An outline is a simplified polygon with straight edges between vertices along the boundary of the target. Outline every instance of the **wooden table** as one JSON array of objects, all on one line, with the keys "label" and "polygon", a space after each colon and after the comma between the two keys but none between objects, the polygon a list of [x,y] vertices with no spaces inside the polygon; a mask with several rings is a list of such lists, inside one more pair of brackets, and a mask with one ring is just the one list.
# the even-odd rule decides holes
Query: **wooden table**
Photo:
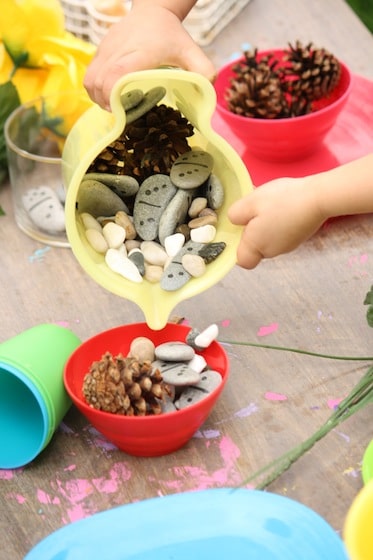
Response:
[{"label": "wooden table", "polygon": [[[200,432],[181,450],[171,455],[154,459],[135,458],[120,452],[99,436],[73,407],[68,413],[47,449],[29,465],[21,469],[0,471],[0,559],[18,560],[40,540],[65,524],[118,505],[183,491],[239,484],[258,469],[310,436],[331,414],[333,406],[347,394],[368,368],[369,361],[360,362],[328,360],[300,354],[227,345],[231,366],[231,377],[220,401]],[[372,332],[367,325],[363,300],[372,283],[373,261],[373,224],[371,215],[334,220],[294,253],[264,262],[255,270],[250,272],[236,268],[215,287],[176,308],[174,312],[199,329],[216,322],[220,327],[220,339],[245,341],[297,348],[330,354],[372,356]],[[137,306],[105,291],[86,276],[69,249],[50,248],[30,239],[18,229],[14,221],[9,186],[2,186],[0,193],[0,203],[7,215],[0,218],[1,321],[0,340],[5,340],[36,324],[55,322],[68,326],[83,340],[112,326],[144,320]],[[342,0],[306,0],[295,2],[280,0],[253,0],[206,51],[219,65],[246,42],[265,48],[284,44],[297,38],[328,47],[346,61],[354,72],[373,78],[373,38]],[[363,451],[372,438],[371,412],[369,408],[355,415],[324,438],[269,487],[270,491],[293,498],[318,512],[340,533],[347,510],[362,485],[360,470]]]}]

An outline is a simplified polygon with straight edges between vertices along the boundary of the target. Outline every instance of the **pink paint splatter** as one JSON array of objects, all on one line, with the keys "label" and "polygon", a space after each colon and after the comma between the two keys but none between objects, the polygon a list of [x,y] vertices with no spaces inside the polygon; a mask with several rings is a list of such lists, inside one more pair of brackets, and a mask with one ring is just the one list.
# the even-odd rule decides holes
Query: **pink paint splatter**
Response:
[{"label": "pink paint splatter", "polygon": [[338,407],[339,403],[344,399],[341,398],[332,398],[327,401],[327,405],[330,409],[334,410]]},{"label": "pink paint splatter", "polygon": [[190,482],[190,480],[194,480],[194,487],[187,490],[200,490],[213,487],[230,486],[234,486],[238,484],[242,481],[241,477],[236,468],[236,462],[241,453],[238,448],[229,437],[223,436],[219,442],[212,440],[213,444],[219,446],[219,450],[222,463],[222,467],[209,474],[205,468],[185,465],[171,468],[172,477],[170,480],[150,479],[150,481],[157,482],[161,485],[178,492],[182,492],[184,487],[184,481]]},{"label": "pink paint splatter", "polygon": [[7,470],[0,470],[0,480],[10,480],[12,479],[14,475],[14,471],[13,470],[9,470],[5,469]]},{"label": "pink paint splatter", "polygon": [[264,398],[271,401],[285,401],[287,400],[287,396],[283,394],[269,391],[265,393]]},{"label": "pink paint splatter", "polygon": [[69,472],[74,471],[76,469],[76,465],[75,464],[71,464],[73,465],[70,465],[64,468],[64,471]]},{"label": "pink paint splatter", "polygon": [[226,319],[221,321],[221,326],[224,327],[229,327],[231,322],[230,319]]},{"label": "pink paint splatter", "polygon": [[6,495],[7,499],[15,500],[21,505],[27,501],[25,497],[23,495],[15,493],[9,493]]},{"label": "pink paint splatter", "polygon": [[272,323],[271,325],[265,326],[260,327],[260,328],[257,333],[257,336],[266,336],[278,330],[278,323]]},{"label": "pink paint splatter", "polygon": [[48,504],[59,505],[61,500],[57,497],[52,497],[42,489],[38,489],[37,492],[37,498],[40,503],[45,505]]}]

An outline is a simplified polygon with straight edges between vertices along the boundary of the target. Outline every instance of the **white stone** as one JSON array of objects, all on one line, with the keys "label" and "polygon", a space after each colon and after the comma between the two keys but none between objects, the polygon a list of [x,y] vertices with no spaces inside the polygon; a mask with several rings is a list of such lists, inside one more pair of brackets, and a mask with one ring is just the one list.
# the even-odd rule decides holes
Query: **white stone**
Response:
[{"label": "white stone", "polygon": [[112,248],[117,249],[124,243],[126,235],[126,231],[123,227],[119,225],[114,222],[109,222],[104,225],[102,232],[107,242],[109,247]]},{"label": "white stone", "polygon": [[206,360],[203,356],[199,354],[195,354],[195,356],[188,362],[188,366],[195,371],[199,372],[200,373],[206,368],[207,364]]},{"label": "white stone", "polygon": [[85,234],[87,239],[92,248],[99,253],[105,254],[109,247],[106,240],[101,232],[96,229],[86,229]]},{"label": "white stone", "polygon": [[206,348],[216,339],[217,339],[219,332],[218,326],[216,324],[212,324],[204,330],[198,335],[196,337],[194,341],[195,345],[200,348]]},{"label": "white stone", "polygon": [[116,249],[110,248],[106,253],[105,257],[105,261],[108,267],[113,271],[121,275],[125,278],[129,280],[137,283],[141,283],[143,279],[139,272],[139,271],[135,264],[129,259],[121,254],[121,252]]},{"label": "white stone", "polygon": [[169,257],[174,257],[180,250],[183,246],[185,242],[185,236],[181,233],[176,233],[166,237],[164,241],[164,245],[166,252]]},{"label": "white stone", "polygon": [[27,192],[22,198],[23,206],[36,226],[42,230],[53,233],[57,233],[65,231],[65,215],[64,208],[58,197],[50,187],[46,186],[41,186],[36,188],[30,189]]},{"label": "white stone", "polygon": [[86,230],[91,229],[98,230],[96,231],[102,232],[102,228],[101,224],[97,221],[97,219],[90,214],[85,212],[80,214],[80,217]]},{"label": "white stone", "polygon": [[168,256],[164,248],[160,244],[153,241],[143,241],[140,246],[140,248],[144,255],[145,261],[150,264],[161,266],[163,267],[168,258]]},{"label": "white stone", "polygon": [[190,233],[192,241],[196,242],[205,243],[209,243],[213,241],[215,237],[216,233],[216,228],[212,225],[208,224],[191,230]]},{"label": "white stone", "polygon": [[193,277],[197,278],[201,276],[205,273],[206,269],[206,264],[203,258],[198,255],[188,254],[184,254],[181,261],[183,268]]}]

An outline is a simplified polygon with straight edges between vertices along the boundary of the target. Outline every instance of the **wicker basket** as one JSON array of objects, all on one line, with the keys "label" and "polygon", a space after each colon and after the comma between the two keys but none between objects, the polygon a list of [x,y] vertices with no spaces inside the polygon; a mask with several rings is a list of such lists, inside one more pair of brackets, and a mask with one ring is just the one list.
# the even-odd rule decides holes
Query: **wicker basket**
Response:
[{"label": "wicker basket", "polygon": [[59,0],[63,9],[65,18],[65,26],[66,30],[72,33],[76,36],[85,40],[90,41],[90,31],[87,8],[86,9],[87,0]]},{"label": "wicker basket", "polygon": [[[207,46],[233,18],[237,16],[250,0],[198,0],[184,21],[184,26],[193,38],[200,46]],[[65,14],[65,28],[77,36],[90,41],[95,45],[99,44],[109,28],[112,24],[117,22],[121,18],[114,16],[110,16],[97,11],[90,0],[60,0],[62,6]],[[123,1],[125,10],[129,10],[131,5],[131,1]]]}]

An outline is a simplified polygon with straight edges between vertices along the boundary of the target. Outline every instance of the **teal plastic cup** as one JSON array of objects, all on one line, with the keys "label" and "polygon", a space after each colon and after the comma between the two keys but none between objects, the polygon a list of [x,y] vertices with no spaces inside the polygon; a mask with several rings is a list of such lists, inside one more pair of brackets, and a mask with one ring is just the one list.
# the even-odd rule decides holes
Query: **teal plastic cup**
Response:
[{"label": "teal plastic cup", "polygon": [[71,354],[81,343],[78,337],[70,330],[54,324],[40,324],[0,344],[0,468],[5,469],[22,467],[32,461],[49,443],[56,429],[72,404],[65,389],[63,379],[63,371],[65,363]]}]

